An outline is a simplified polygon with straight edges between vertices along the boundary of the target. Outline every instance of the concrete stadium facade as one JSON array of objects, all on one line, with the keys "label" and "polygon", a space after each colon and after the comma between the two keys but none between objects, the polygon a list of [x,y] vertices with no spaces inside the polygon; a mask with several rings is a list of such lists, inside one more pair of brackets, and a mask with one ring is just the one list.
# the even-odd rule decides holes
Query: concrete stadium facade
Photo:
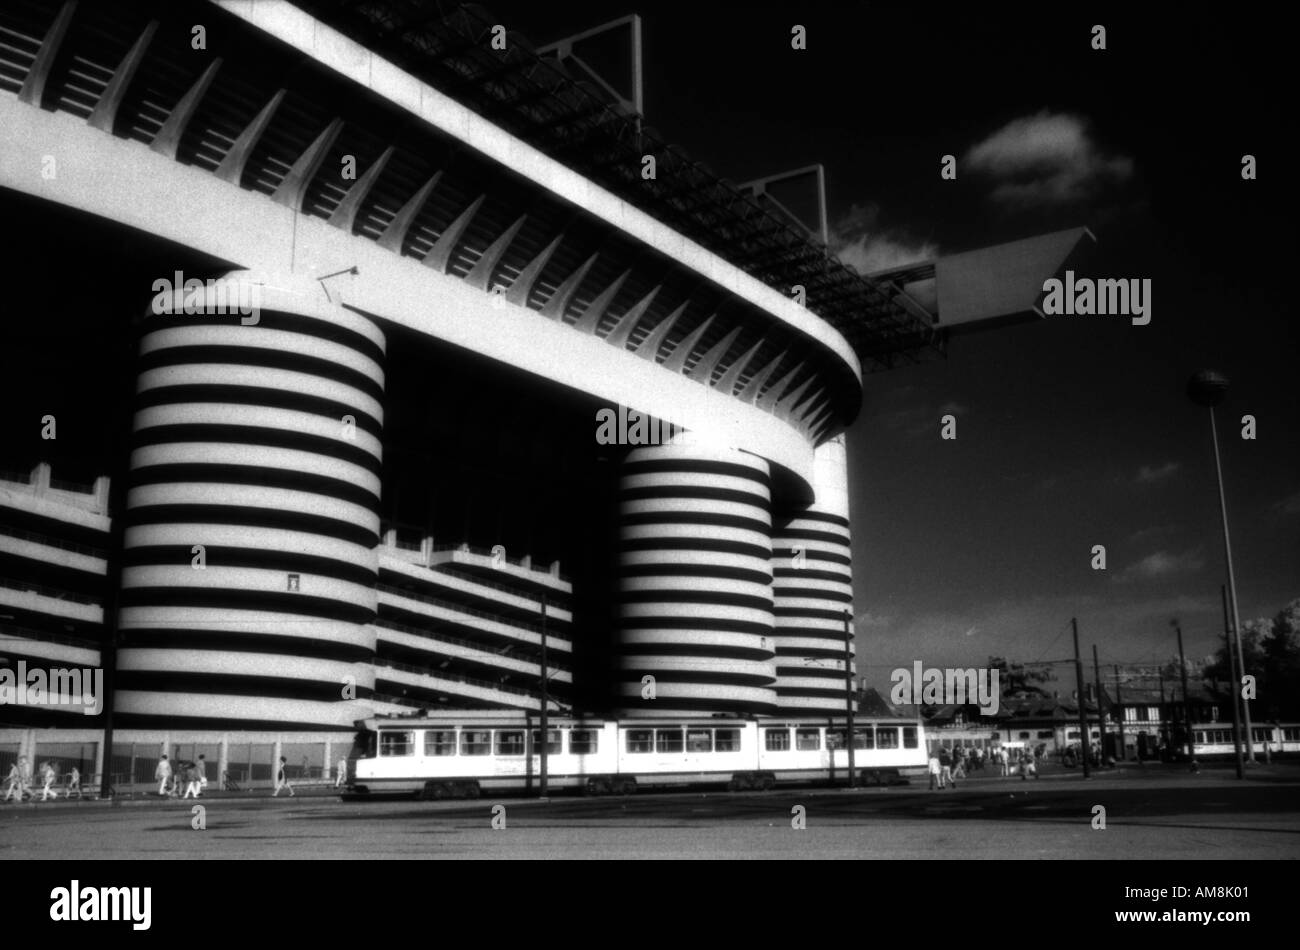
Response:
[{"label": "concrete stadium facade", "polygon": [[[893,338],[863,351],[817,310],[848,294],[874,300],[890,333],[927,332],[913,308],[857,276],[759,266],[772,251],[755,244],[742,264],[664,222],[689,205],[670,191],[635,201],[573,168],[572,153],[536,145],[491,121],[397,58],[384,57],[327,23],[330,3],[234,2],[114,7],[30,0],[1,11],[0,185],[14,206],[149,243],[145,272],[169,279],[184,261],[208,278],[201,289],[171,286],[160,309],[145,286],[115,286],[105,300],[133,318],[134,380],[127,448],[94,470],[95,486],[59,487],[38,445],[0,488],[0,595],[7,658],[110,668],[116,742],[217,747],[224,763],[241,744],[323,743],[325,768],[368,715],[431,707],[541,709],[540,679],[555,710],[586,686],[573,658],[591,638],[607,640],[603,711],[625,714],[842,714],[851,678],[852,573],[845,430],[861,403],[862,351],[879,360]],[[395,410],[412,458],[437,450],[426,437],[456,405],[411,411],[443,374],[468,381],[449,397],[468,407],[506,371],[540,394],[591,407],[628,407],[687,429],[685,437],[622,452],[593,481],[611,498],[608,531],[587,584],[572,582],[548,556],[565,530],[528,530],[539,550],[507,557],[487,532],[427,531],[458,499],[419,486],[425,472],[390,458]],[[89,743],[92,730],[54,709],[4,731],[0,743],[30,751],[42,735]],[[386,511],[435,503],[443,507],[414,529]],[[784,275],[807,272],[808,307],[794,301]],[[216,306],[255,288],[255,316]],[[190,28],[202,22],[208,45],[196,51]],[[436,348],[443,362],[421,367],[422,347]],[[503,467],[485,452],[479,473]],[[482,30],[473,55],[491,56]]]}]

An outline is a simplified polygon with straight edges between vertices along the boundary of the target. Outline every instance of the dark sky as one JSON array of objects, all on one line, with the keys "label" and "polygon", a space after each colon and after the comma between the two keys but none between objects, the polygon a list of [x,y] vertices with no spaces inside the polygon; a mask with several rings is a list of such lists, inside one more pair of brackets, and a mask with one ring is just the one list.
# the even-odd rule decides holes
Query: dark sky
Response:
[{"label": "dark sky", "polygon": [[[820,161],[826,165],[833,239],[846,262],[869,269],[1086,224],[1099,239],[1093,269],[1105,276],[1152,279],[1152,322],[1143,327],[1116,316],[1062,317],[955,338],[946,360],[867,377],[864,412],[850,432],[859,669],[879,686],[899,664],[964,665],[994,654],[1029,661],[1069,656],[1068,619],[1078,616],[1085,652],[1096,641],[1104,663],[1165,660],[1175,649],[1169,618],[1182,618],[1189,654],[1208,654],[1221,630],[1218,587],[1225,575],[1207,415],[1183,395],[1189,374],[1209,365],[1233,381],[1220,425],[1242,619],[1271,615],[1300,594],[1300,401],[1297,396],[1295,312],[1287,306],[1295,248],[1293,175],[1281,137],[1295,119],[1282,85],[1295,65],[1289,30],[1267,7],[1233,8],[1198,5],[1034,5],[593,3],[540,4],[503,0],[489,5],[506,25],[540,44],[632,11],[643,16],[647,121],[721,176],[740,181]],[[939,417],[950,410],[958,419],[958,440],[941,441]],[[939,178],[944,153],[958,157],[957,181]],[[1090,569],[1092,545],[1106,545],[1108,570]],[[807,26],[808,49],[789,48],[794,23]],[[1244,154],[1258,158],[1258,181],[1241,180]],[[1240,417],[1254,414],[1259,438],[1242,441]],[[1094,24],[1106,26],[1106,50],[1090,48]]]}]

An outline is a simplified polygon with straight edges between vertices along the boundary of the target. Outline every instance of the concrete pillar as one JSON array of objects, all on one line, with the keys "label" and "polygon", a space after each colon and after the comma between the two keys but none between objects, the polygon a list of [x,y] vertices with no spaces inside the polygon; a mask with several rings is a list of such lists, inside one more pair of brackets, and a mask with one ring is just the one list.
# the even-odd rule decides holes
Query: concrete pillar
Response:
[{"label": "concrete pillar", "polygon": [[845,612],[852,610],[852,579],[846,444],[842,434],[818,447],[815,452],[813,485],[815,496],[813,504],[792,512],[781,512],[774,535],[775,639],[777,679],[776,689],[780,710],[792,714],[843,714],[846,705],[844,660]]},{"label": "concrete pillar", "polygon": [[[177,289],[174,303],[190,302],[189,312],[147,314],[140,343],[136,436],[129,498],[121,619],[143,642],[119,648],[120,666],[158,679],[173,674],[204,674],[214,685],[209,693],[123,688],[115,696],[117,711],[149,727],[162,728],[179,719],[211,721],[214,733],[239,718],[346,729],[365,712],[340,698],[305,699],[301,687],[312,686],[323,697],[351,673],[365,689],[372,686],[382,458],[385,336],[374,322],[331,301],[315,279],[237,272],[209,284],[201,313],[194,313],[194,299]],[[289,684],[269,695],[243,695],[237,687],[255,676]],[[261,638],[258,647],[208,649],[203,640]],[[221,556],[231,549],[256,549],[259,563],[252,568]],[[263,404],[243,405],[250,390],[281,394]],[[228,303],[250,297],[258,317],[246,317]],[[240,513],[233,521],[205,514],[215,508]],[[180,426],[200,433],[182,441],[172,434]],[[189,552],[202,543],[206,559],[196,565]]]},{"label": "concrete pillar", "polygon": [[[624,715],[708,715],[715,712],[762,713],[775,711],[769,469],[765,460],[736,450],[689,439],[632,450],[622,466],[619,495],[618,586],[618,654],[620,706]],[[654,677],[651,699],[646,675]]]}]

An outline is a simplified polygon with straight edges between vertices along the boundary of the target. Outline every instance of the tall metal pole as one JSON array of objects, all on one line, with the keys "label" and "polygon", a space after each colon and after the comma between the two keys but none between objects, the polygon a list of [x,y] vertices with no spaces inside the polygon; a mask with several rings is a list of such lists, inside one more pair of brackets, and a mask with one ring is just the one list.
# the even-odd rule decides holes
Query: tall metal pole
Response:
[{"label": "tall metal pole", "polygon": [[1195,759],[1194,751],[1190,702],[1188,688],[1187,673],[1181,628],[1177,621],[1175,621],[1179,651],[1181,680],[1183,698],[1184,726],[1186,734],[1187,754],[1190,761]]},{"label": "tall metal pole", "polygon": [[541,697],[541,713],[540,718],[541,740],[540,765],[540,798],[547,798],[549,730],[548,716],[549,696],[548,682],[549,676],[547,658],[547,594],[543,593],[541,599],[541,653],[540,657]]},{"label": "tall metal pole", "polygon": [[1219,447],[1214,409],[1210,407],[1208,411],[1210,415],[1219,498],[1227,564],[1228,590],[1237,657],[1237,672],[1234,679],[1234,704],[1240,699],[1245,730],[1247,759],[1253,765],[1256,761],[1254,756],[1249,702],[1241,693],[1241,679],[1245,674],[1244,655],[1233,564]]},{"label": "tall metal pole", "polygon": [[1104,760],[1106,741],[1105,719],[1102,704],[1102,694],[1097,647],[1095,642],[1092,646],[1094,661],[1094,684],[1098,708],[1099,726],[1099,747],[1101,751],[1101,756]]},{"label": "tall metal pole", "polygon": [[1240,712],[1237,700],[1239,689],[1239,678],[1232,647],[1227,588],[1221,584],[1225,629],[1225,651],[1228,656],[1230,668],[1230,690],[1232,701],[1234,746],[1237,778],[1243,779],[1243,753],[1241,743],[1241,731]]},{"label": "tall metal pole", "polygon": [[846,717],[847,723],[846,742],[848,753],[849,787],[856,788],[855,752],[853,686],[852,659],[852,610],[845,610],[845,668],[846,690]]},{"label": "tall metal pole", "polygon": [[1116,689],[1116,696],[1115,703],[1119,710],[1117,715],[1120,751],[1119,760],[1126,761],[1126,749],[1124,729],[1124,711],[1122,705],[1122,700],[1120,674],[1118,664],[1114,664],[1113,667]]},{"label": "tall metal pole", "polygon": [[1072,618],[1071,623],[1073,631],[1078,714],[1080,730],[1080,748],[1084,779],[1090,778],[1088,731],[1086,721],[1084,683],[1079,646],[1077,619]]}]

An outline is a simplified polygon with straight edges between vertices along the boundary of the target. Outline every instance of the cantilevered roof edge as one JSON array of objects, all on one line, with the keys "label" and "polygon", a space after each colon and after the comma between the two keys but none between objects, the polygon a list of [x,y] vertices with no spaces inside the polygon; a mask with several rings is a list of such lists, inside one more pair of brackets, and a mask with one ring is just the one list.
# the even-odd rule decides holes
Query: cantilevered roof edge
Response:
[{"label": "cantilevered roof edge", "polygon": [[863,377],[860,362],[846,339],[828,322],[679,232],[501,128],[460,103],[285,0],[212,0],[217,6],[405,110],[521,176],[532,181],[695,272],[831,350],[852,370],[859,383]]}]

